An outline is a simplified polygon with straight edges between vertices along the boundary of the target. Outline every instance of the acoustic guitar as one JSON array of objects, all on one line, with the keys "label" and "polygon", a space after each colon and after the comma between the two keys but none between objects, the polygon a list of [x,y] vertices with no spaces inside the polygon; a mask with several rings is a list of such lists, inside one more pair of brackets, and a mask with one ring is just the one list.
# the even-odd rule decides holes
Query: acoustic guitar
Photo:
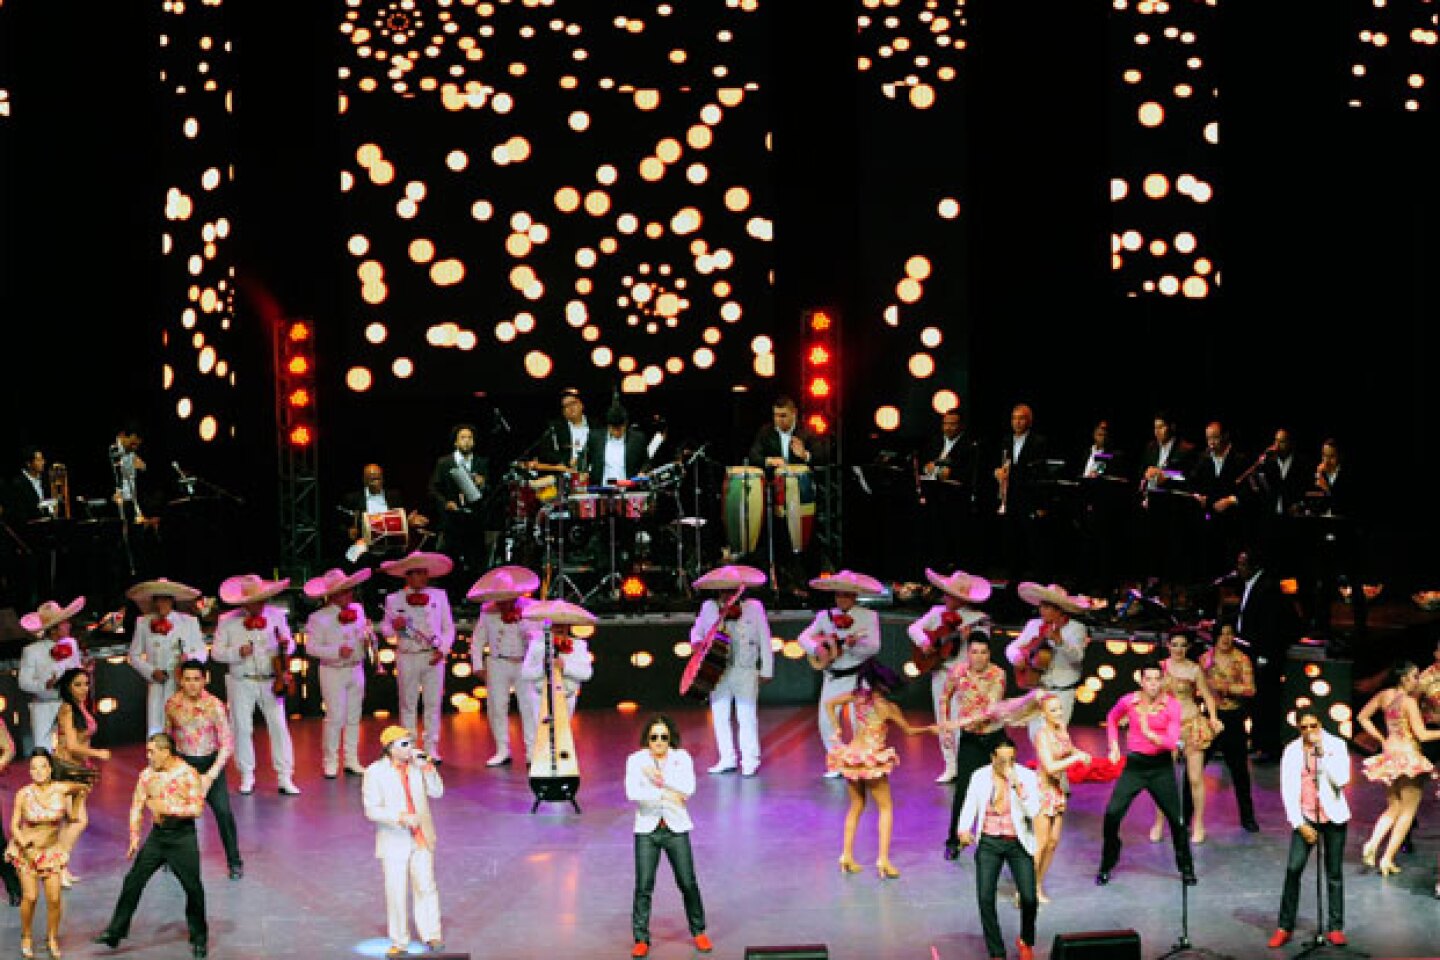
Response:
[{"label": "acoustic guitar", "polygon": [[1021,656],[1019,662],[1013,665],[1016,684],[1022,689],[1030,690],[1040,685],[1042,674],[1049,669],[1054,657],[1053,643],[1058,637],[1059,631],[1046,624],[1042,624],[1035,638],[1027,645],[1020,650]]},{"label": "acoustic guitar", "polygon": [[934,630],[924,631],[931,642],[928,650],[912,644],[911,660],[920,675],[930,672],[943,666],[943,664],[957,654],[967,641],[970,634],[976,628],[987,629],[987,621],[982,619],[970,624],[962,624],[957,628],[950,627],[943,623]]},{"label": "acoustic guitar", "polygon": [[[581,812],[576,799],[580,783],[580,775],[573,737],[568,701],[564,684],[562,664],[556,655],[557,643],[552,626],[547,625],[545,632],[545,651],[544,658],[545,678],[536,730],[535,747],[530,758],[529,779],[535,799],[531,809],[533,814],[542,802],[569,802],[577,813]],[[569,643],[568,634],[563,634],[558,643]]]}]

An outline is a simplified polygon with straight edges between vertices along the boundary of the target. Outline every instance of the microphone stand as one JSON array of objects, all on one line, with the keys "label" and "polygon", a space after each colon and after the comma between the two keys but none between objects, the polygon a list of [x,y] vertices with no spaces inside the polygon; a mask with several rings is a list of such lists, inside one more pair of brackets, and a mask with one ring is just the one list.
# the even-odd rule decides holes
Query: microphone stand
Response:
[{"label": "microphone stand", "polygon": [[[1231,956],[1203,947],[1195,946],[1188,937],[1188,893],[1190,888],[1182,878],[1180,882],[1181,894],[1181,930],[1178,938],[1170,950],[1160,956],[1157,960],[1170,960],[1170,958],[1185,958],[1185,960],[1235,960]],[[1188,784],[1185,778],[1184,767],[1182,764],[1179,775],[1183,790],[1188,790]],[[1182,829],[1188,829],[1188,825],[1182,825]]]},{"label": "microphone stand", "polygon": [[[1317,829],[1317,841],[1315,845],[1316,861],[1316,889],[1317,917],[1315,934],[1310,944],[1294,955],[1294,960],[1318,955],[1322,957],[1345,957],[1368,958],[1370,954],[1345,946],[1331,944],[1326,937],[1328,930],[1328,917],[1323,894],[1326,853],[1328,842],[1325,832]],[[1315,791],[1316,808],[1314,817],[1309,818],[1309,823],[1319,825],[1320,789],[1320,771],[1323,758],[1323,737],[1316,753],[1311,754],[1315,760],[1315,767],[1311,775]]]}]

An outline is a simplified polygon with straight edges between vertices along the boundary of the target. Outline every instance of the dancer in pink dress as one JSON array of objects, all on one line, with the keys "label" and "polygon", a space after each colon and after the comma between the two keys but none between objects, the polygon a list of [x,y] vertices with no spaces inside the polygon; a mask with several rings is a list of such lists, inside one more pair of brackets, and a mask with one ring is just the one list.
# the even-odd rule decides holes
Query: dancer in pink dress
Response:
[{"label": "dancer in pink dress", "polygon": [[[1440,730],[1429,730],[1424,725],[1415,696],[1419,686],[1419,670],[1413,663],[1403,662],[1393,668],[1391,685],[1375,694],[1356,716],[1366,733],[1378,741],[1383,740],[1371,717],[1378,711],[1383,712],[1386,728],[1381,752],[1364,761],[1363,772],[1368,780],[1386,783],[1387,804],[1362,850],[1362,861],[1367,869],[1376,868],[1382,877],[1400,873],[1394,858],[1409,831],[1422,795],[1421,776],[1434,772],[1433,764],[1422,755],[1420,742],[1440,739]],[[1382,857],[1376,863],[1376,855],[1388,832],[1389,839]]]},{"label": "dancer in pink dress", "polygon": [[1034,741],[1037,757],[1037,771],[1041,794],[1041,806],[1035,820],[1037,900],[1041,903],[1051,902],[1043,889],[1043,880],[1050,866],[1060,838],[1070,789],[1066,771],[1075,764],[1091,762],[1090,754],[1073,746],[1067,729],[1065,704],[1054,695],[1043,695],[1040,701],[1040,711],[1043,722],[1036,733]]}]

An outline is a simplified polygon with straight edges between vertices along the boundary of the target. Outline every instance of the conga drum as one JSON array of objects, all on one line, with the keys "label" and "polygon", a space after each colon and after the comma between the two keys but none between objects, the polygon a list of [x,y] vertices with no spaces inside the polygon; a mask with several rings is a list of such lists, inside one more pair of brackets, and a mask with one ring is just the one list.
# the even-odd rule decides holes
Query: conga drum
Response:
[{"label": "conga drum", "polygon": [[793,551],[799,553],[807,547],[813,533],[816,499],[814,480],[809,467],[804,465],[788,465],[775,471],[775,480],[780,508],[778,512],[784,517]]},{"label": "conga drum", "polygon": [[732,466],[726,468],[724,507],[724,516],[727,538],[732,550],[742,554],[751,553],[758,547],[765,507],[764,490],[764,473],[762,467]]}]

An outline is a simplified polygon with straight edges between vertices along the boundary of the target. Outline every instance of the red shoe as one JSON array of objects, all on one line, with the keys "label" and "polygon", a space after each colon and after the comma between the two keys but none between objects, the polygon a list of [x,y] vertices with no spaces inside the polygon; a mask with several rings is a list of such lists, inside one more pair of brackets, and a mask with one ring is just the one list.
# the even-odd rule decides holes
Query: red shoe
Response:
[{"label": "red shoe", "polygon": [[632,950],[631,956],[634,958],[643,958],[648,956],[650,948],[648,942],[636,942]]},{"label": "red shoe", "polygon": [[1347,946],[1348,940],[1342,930],[1333,930],[1326,934],[1326,938],[1332,945],[1339,946]]},{"label": "red shoe", "polygon": [[1033,948],[1020,939],[1017,939],[1016,944],[1018,951],[1019,960],[1034,960]]},{"label": "red shoe", "polygon": [[1268,948],[1279,948],[1285,945],[1291,938],[1291,932],[1283,929],[1277,929],[1267,943]]},{"label": "red shoe", "polygon": [[703,953],[710,953],[713,949],[713,943],[706,933],[702,932],[694,937],[694,944],[697,950]]}]

